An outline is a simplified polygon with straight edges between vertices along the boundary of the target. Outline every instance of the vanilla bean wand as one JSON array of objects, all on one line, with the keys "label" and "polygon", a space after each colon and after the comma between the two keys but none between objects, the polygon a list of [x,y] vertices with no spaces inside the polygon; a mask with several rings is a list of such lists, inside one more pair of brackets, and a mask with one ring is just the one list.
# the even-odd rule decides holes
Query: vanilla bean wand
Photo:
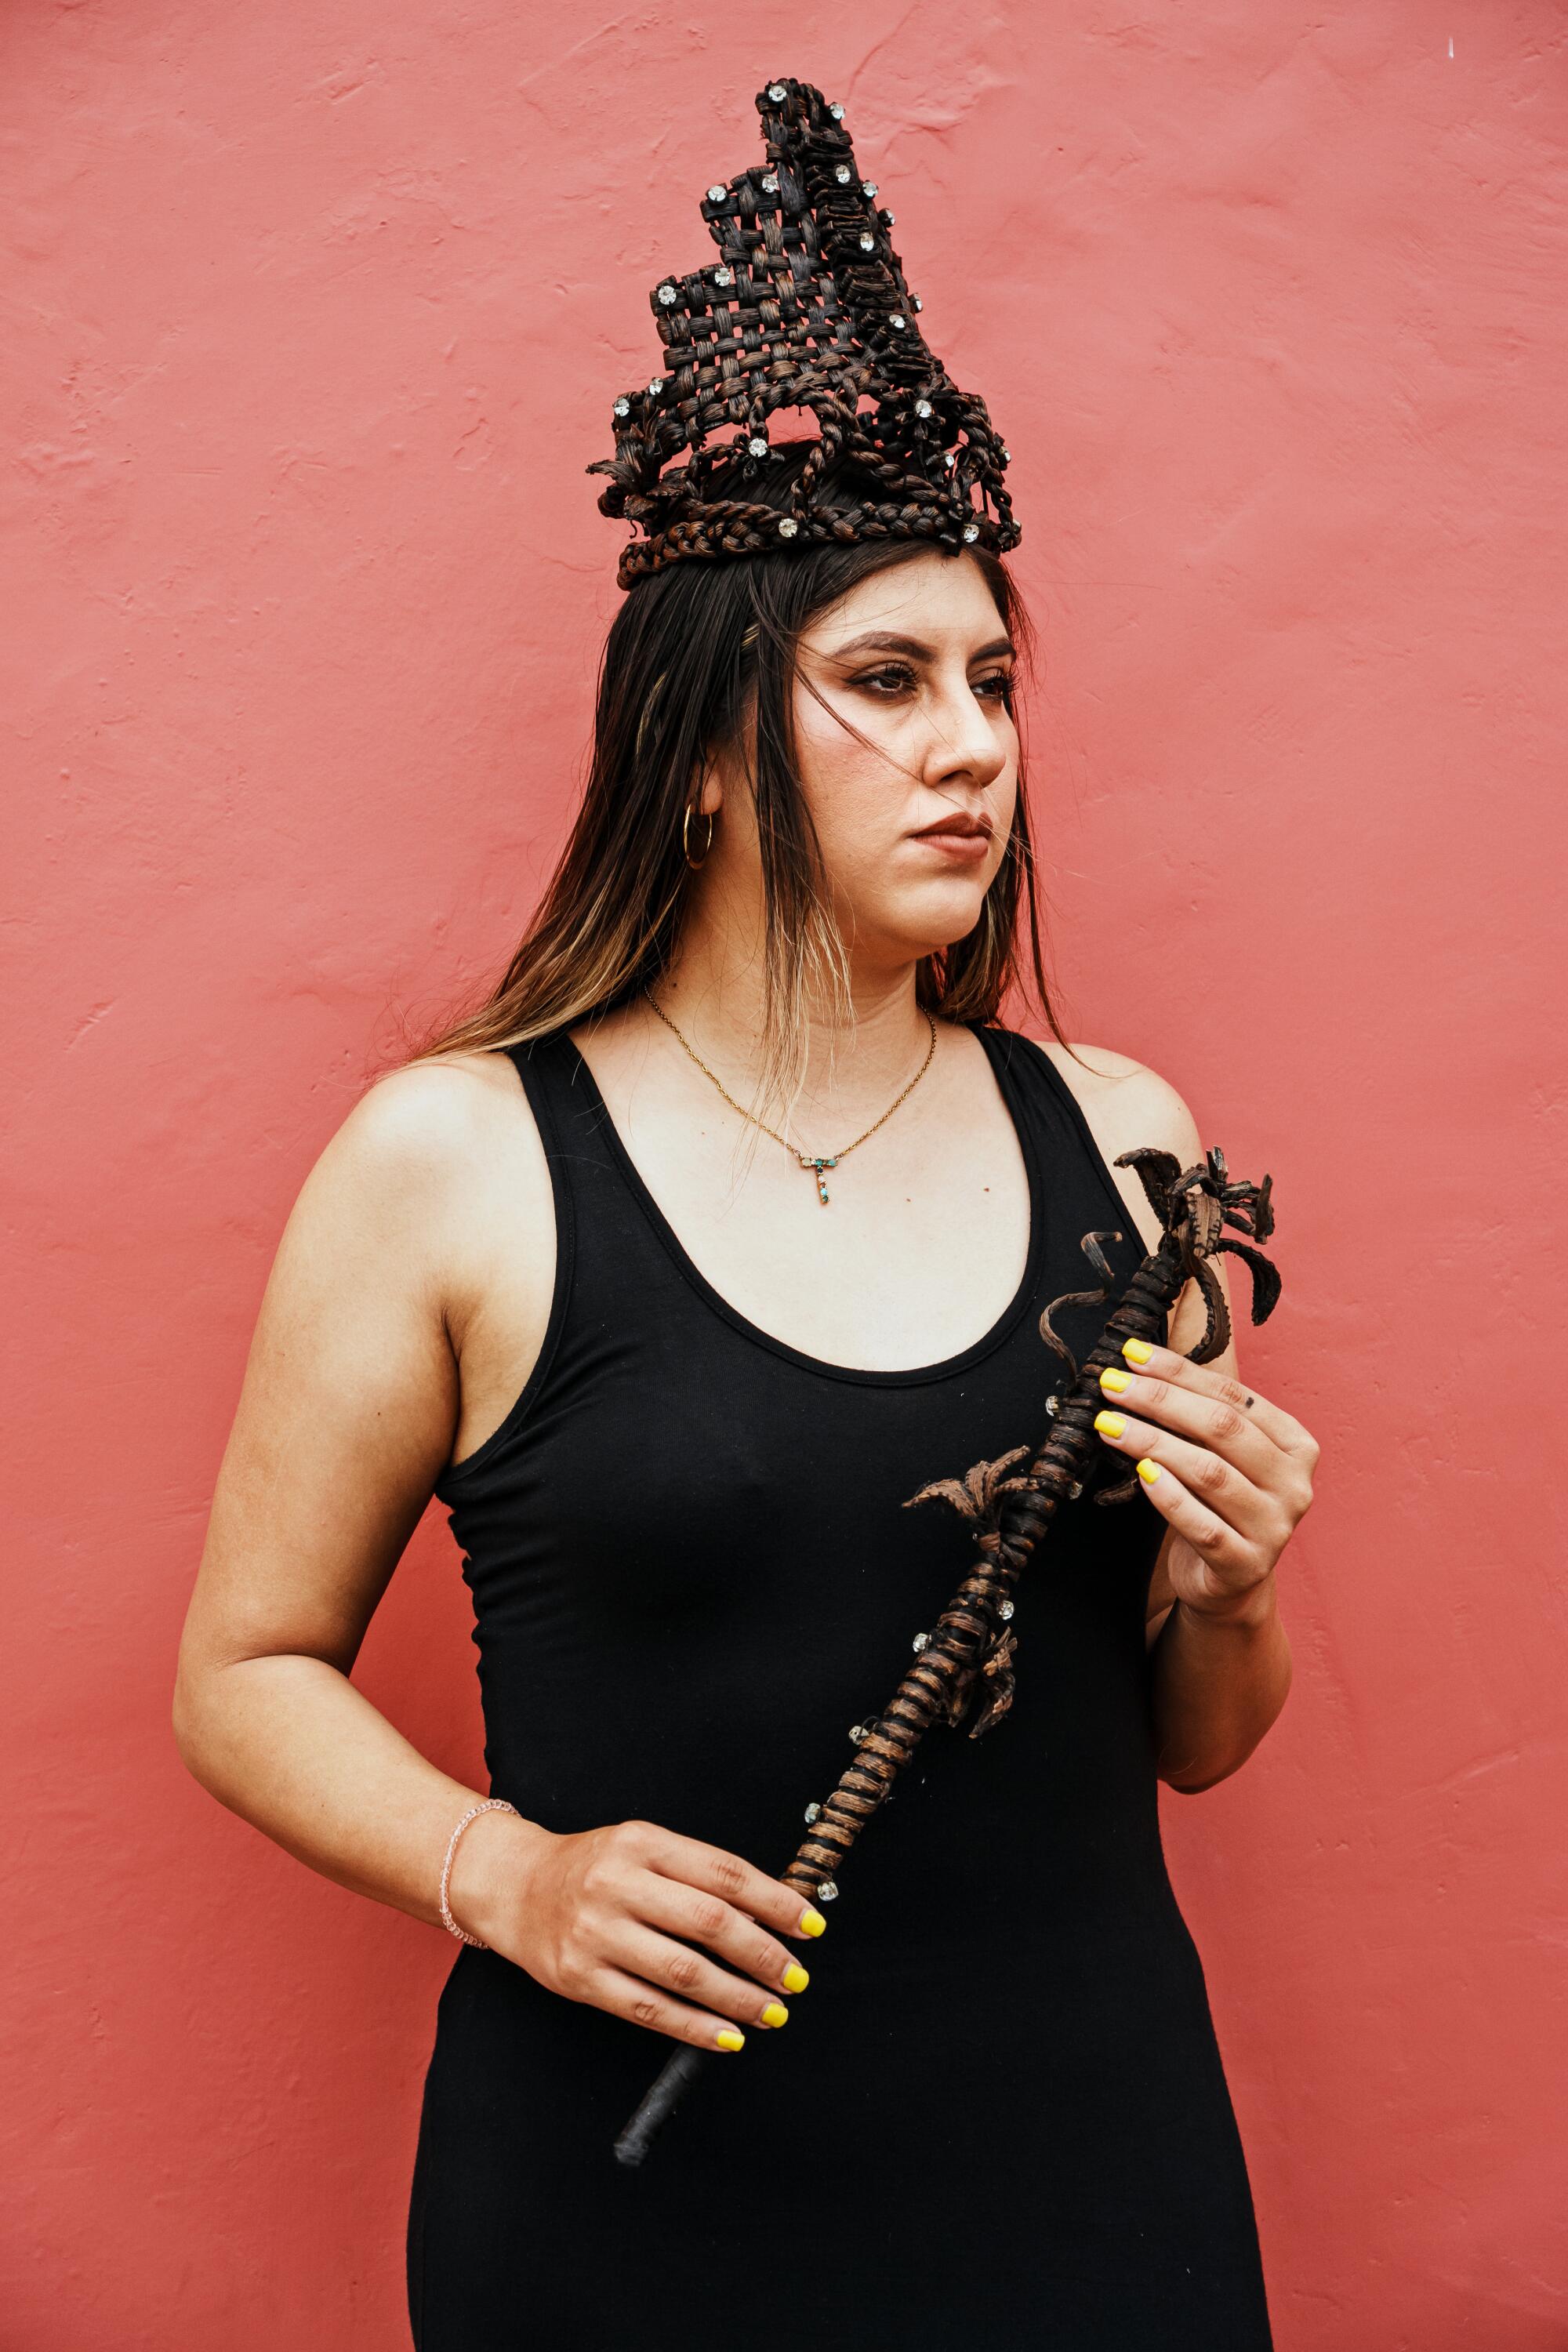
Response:
[{"label": "vanilla bean wand", "polygon": [[[939,1479],[920,1489],[905,1507],[929,1499],[949,1500],[974,1525],[977,1559],[932,1631],[914,1636],[916,1657],[885,1713],[852,1727],[857,1754],[826,1801],[805,1810],[811,1831],[780,1877],[805,1895],[828,1901],[838,1894],[835,1873],[934,1719],[959,1726],[980,1682],[990,1686],[968,1737],[980,1738],[1009,1710],[1014,1693],[1013,1587],[1062,1501],[1076,1498],[1102,1454],[1092,1424],[1101,1403],[1099,1372],[1119,1360],[1124,1339],[1163,1339],[1166,1318],[1190,1277],[1198,1282],[1208,1310],[1205,1330],[1187,1360],[1203,1363],[1223,1350],[1231,1330],[1223,1291],[1207,1261],[1224,1250],[1243,1257],[1252,1276],[1252,1322],[1264,1322],[1280,1296],[1279,1273],[1260,1251],[1221,1235],[1226,1223],[1265,1242],[1274,1229],[1268,1175],[1259,1186],[1229,1179],[1218,1148],[1186,1171],[1164,1150],[1144,1147],[1121,1154],[1114,1164],[1135,1167],[1162,1226],[1161,1240],[1138,1266],[1081,1370],[1051,1323],[1052,1314],[1065,1306],[1099,1304],[1109,1293],[1114,1275],[1099,1246],[1101,1233],[1086,1234],[1079,1245],[1103,1280],[1100,1290],[1062,1294],[1041,1315],[1041,1335],[1066,1361],[1072,1378],[1064,1394],[1047,1400],[1051,1433],[1021,1473],[1011,1467],[1031,1453],[1026,1444],[973,1466],[962,1480]],[[642,2163],[655,2132],[714,2053],[685,2044],[670,2057],[615,2143],[615,2155],[626,2166]],[[1135,1475],[1095,1493],[1098,1504],[1122,1502],[1139,1489]]]}]

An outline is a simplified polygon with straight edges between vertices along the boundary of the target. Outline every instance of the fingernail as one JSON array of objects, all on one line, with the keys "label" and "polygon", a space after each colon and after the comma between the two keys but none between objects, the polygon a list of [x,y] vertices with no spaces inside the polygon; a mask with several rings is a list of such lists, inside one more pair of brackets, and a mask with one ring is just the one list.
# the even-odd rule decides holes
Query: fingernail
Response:
[{"label": "fingernail", "polygon": [[789,2011],[781,2002],[771,2001],[762,2013],[762,2021],[770,2027],[776,2028],[788,2021]]},{"label": "fingernail", "polygon": [[798,1963],[791,1960],[784,1974],[784,1988],[793,1993],[802,1991],[809,1982],[809,1973]]},{"label": "fingernail", "polygon": [[1119,1437],[1125,1433],[1126,1422],[1121,1414],[1108,1411],[1100,1411],[1095,1417],[1093,1427],[1110,1437]]},{"label": "fingernail", "polygon": [[827,1923],[825,1916],[814,1908],[809,1906],[802,1914],[799,1923],[800,1929],[806,1934],[815,1937],[820,1936],[825,1930]]},{"label": "fingernail", "polygon": [[717,2046],[728,2050],[736,2051],[743,2046],[744,2035],[731,2027],[720,2031],[715,2037]]},{"label": "fingernail", "polygon": [[1137,1339],[1130,1338],[1123,1343],[1122,1353],[1133,1364],[1143,1364],[1151,1360],[1152,1349],[1149,1345]]},{"label": "fingernail", "polygon": [[1107,1368],[1100,1370],[1100,1379],[1102,1388],[1118,1393],[1125,1390],[1130,1384],[1130,1375],[1115,1368]]},{"label": "fingernail", "polygon": [[1162,1475],[1161,1467],[1151,1460],[1144,1458],[1138,1461],[1136,1466],[1138,1474],[1145,1483],[1153,1484]]}]

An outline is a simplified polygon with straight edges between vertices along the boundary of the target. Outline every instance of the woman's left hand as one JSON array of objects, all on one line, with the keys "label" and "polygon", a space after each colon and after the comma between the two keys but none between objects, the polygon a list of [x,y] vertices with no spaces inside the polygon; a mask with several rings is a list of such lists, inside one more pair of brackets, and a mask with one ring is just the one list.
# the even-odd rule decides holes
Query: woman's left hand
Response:
[{"label": "woman's left hand", "polygon": [[1094,1423],[1105,1442],[1135,1462],[1146,1493],[1180,1538],[1169,1547],[1165,1567],[1172,1591],[1188,1608],[1212,1617],[1244,1616],[1258,1605],[1261,1588],[1312,1500],[1312,1475],[1321,1452],[1315,1440],[1298,1420],[1251,1389],[1168,1348],[1132,1340],[1125,1342],[1126,1370],[1107,1368],[1100,1377],[1106,1405]]}]

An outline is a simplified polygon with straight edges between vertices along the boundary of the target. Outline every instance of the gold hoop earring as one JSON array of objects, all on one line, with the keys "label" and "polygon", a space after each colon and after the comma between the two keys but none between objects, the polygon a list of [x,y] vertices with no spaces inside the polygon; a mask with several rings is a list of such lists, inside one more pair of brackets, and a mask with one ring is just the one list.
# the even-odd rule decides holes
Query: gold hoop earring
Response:
[{"label": "gold hoop earring", "polygon": [[707,813],[707,836],[701,857],[694,858],[690,856],[689,835],[691,818],[697,812],[694,804],[689,803],[686,808],[683,821],[682,835],[683,851],[688,866],[695,870],[704,863],[712,846],[715,823],[715,813]]}]

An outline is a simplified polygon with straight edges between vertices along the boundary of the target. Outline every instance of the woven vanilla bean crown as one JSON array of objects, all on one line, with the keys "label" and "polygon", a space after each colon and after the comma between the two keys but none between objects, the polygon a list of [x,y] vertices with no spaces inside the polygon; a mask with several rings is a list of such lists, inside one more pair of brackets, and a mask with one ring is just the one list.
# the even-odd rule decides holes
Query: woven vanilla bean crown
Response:
[{"label": "woven vanilla bean crown", "polygon": [[[598,507],[634,526],[616,571],[620,587],[681,558],[758,553],[869,539],[918,538],[956,552],[973,545],[1001,554],[1021,539],[1003,478],[1008,457],[980,396],[959,390],[928,346],[889,233],[895,215],[877,205],[877,184],[861,177],[839,108],[807,83],[778,79],[757,94],[766,162],[708,190],[700,206],[719,258],[689,274],[662,277],[649,294],[664,354],[648,383],[614,401],[615,456],[585,468],[609,477]],[[820,431],[784,504],[769,496],[770,417],[778,410],[811,411]],[[826,496],[840,465],[867,494]]]}]

